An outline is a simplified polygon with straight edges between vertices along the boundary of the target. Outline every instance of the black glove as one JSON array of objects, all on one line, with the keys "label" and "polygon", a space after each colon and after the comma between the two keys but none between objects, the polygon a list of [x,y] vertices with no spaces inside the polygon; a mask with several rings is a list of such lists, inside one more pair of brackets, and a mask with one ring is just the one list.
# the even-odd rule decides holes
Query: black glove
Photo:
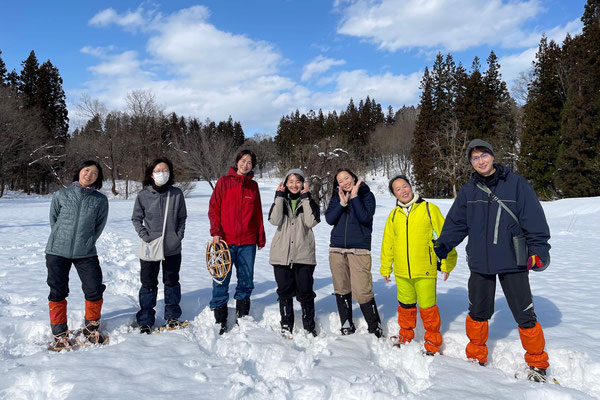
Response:
[{"label": "black glove", "polygon": [[446,248],[443,244],[439,242],[439,240],[432,239],[433,247],[435,253],[437,257],[437,258],[441,260],[446,258],[448,254],[448,250]]}]

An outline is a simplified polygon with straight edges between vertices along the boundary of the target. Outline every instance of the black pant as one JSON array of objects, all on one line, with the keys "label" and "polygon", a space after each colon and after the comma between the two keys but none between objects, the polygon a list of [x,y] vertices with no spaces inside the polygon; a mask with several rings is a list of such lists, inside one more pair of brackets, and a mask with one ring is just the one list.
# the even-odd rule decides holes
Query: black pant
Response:
[{"label": "black pant", "polygon": [[[527,329],[535,326],[537,319],[534,310],[533,299],[528,278],[528,271],[523,272],[507,273],[502,273],[497,275],[510,309],[515,320],[521,328]],[[476,321],[485,321],[490,319],[494,312],[494,302],[496,286],[496,275],[481,274],[472,271],[468,282],[469,302],[469,314],[472,319]]]},{"label": "black pant", "polygon": [[47,278],[47,283],[50,288],[49,301],[58,302],[66,299],[69,293],[69,274],[72,263],[74,265],[80,278],[85,299],[93,302],[101,300],[104,291],[106,287],[102,282],[102,273],[97,256],[75,259],[70,259],[56,255],[46,254]]},{"label": "black pant", "polygon": [[[139,293],[140,310],[136,315],[137,321],[139,325],[153,325],[155,321],[155,312],[154,308],[156,305],[158,285],[158,276],[160,269],[161,261],[148,261],[140,260],[141,269],[140,273],[141,287]],[[179,274],[181,263],[181,253],[170,256],[166,256],[162,262],[165,306],[164,316],[165,320],[173,319],[177,319],[181,316],[182,312],[179,304],[181,299],[181,288],[179,282]]]},{"label": "black pant", "polygon": [[312,300],[316,297],[313,287],[314,282],[313,275],[315,269],[315,265],[297,264],[292,264],[292,268],[289,266],[274,265],[274,271],[275,279],[277,283],[277,292],[279,299],[287,299],[292,298],[295,296],[300,303]]}]

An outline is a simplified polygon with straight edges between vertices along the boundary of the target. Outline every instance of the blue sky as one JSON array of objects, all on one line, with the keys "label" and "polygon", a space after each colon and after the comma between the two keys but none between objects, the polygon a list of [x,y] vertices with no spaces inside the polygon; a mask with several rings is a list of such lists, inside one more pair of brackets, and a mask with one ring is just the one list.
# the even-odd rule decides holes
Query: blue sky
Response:
[{"label": "blue sky", "polygon": [[585,0],[228,0],[151,2],[129,1],[38,1],[4,1],[0,18],[0,49],[8,70],[21,69],[21,63],[33,49],[41,63],[49,58],[59,69],[63,78],[72,124],[80,123],[75,106],[83,95],[100,100],[110,109],[125,109],[125,95],[135,89],[150,90],[166,112],[174,111],[181,115],[222,120],[230,115],[241,122],[247,135],[258,133],[274,134],[280,117],[298,108],[302,113],[311,109],[336,110],[344,109],[351,97],[357,100],[369,95],[384,106],[417,105],[419,98],[419,84],[425,65],[430,67],[437,52],[450,53],[469,68],[475,55],[485,60],[492,49],[499,57],[503,76],[510,86],[519,73],[529,69],[542,33],[561,43],[567,33],[579,34]]}]

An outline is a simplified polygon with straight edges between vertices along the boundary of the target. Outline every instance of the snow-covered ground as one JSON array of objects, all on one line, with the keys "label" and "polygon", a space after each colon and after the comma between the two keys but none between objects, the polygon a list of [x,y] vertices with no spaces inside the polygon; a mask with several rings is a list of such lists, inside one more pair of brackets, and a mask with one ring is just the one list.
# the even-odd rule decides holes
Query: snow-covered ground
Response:
[{"label": "snow-covered ground", "polygon": [[[464,242],[459,248],[459,264],[447,282],[438,281],[438,303],[442,315],[443,355],[432,357],[421,356],[423,330],[419,320],[415,341],[399,350],[369,334],[357,304],[353,306],[359,334],[341,337],[327,256],[330,228],[324,221],[316,227],[318,265],[315,274],[317,338],[307,337],[302,330],[297,302],[294,340],[283,339],[278,332],[279,318],[272,267],[268,263],[269,244],[275,231],[266,219],[278,180],[260,180],[268,242],[266,248],[257,253],[251,315],[235,327],[233,315],[234,300],[230,300],[230,332],[220,337],[208,306],[212,284],[205,265],[205,246],[210,234],[207,214],[210,186],[200,182],[187,200],[188,216],[181,274],[183,317],[192,323],[188,329],[154,335],[140,335],[132,328],[138,306],[139,262],[134,255],[138,241],[130,220],[134,200],[110,200],[109,220],[97,246],[107,288],[104,297],[102,327],[110,336],[110,345],[73,352],[51,353],[46,350],[46,342],[50,340],[44,248],[50,231],[48,221],[50,196],[35,197],[12,193],[0,199],[0,397],[4,399],[143,399],[166,398],[219,399],[386,399],[390,398],[431,399],[508,399],[529,398],[552,399],[583,399],[600,397],[600,280],[597,273],[599,249],[596,232],[600,223],[600,198],[562,200],[543,204],[552,232],[552,265],[544,272],[530,274],[537,315],[544,329],[551,366],[549,371],[562,385],[543,385],[513,378],[516,372],[526,369],[517,329],[499,287],[497,293],[496,311],[490,323],[490,363],[486,368],[466,361],[464,353],[468,269],[465,264]],[[379,254],[384,222],[395,201],[386,191],[386,181],[366,181],[377,194],[373,244],[373,265],[374,291],[387,336],[397,333],[395,285],[385,283],[379,274]],[[71,329],[83,326],[84,302],[77,273],[72,269],[68,317]],[[157,324],[162,322],[162,284],[157,309]],[[434,200],[446,214],[452,200]]]}]

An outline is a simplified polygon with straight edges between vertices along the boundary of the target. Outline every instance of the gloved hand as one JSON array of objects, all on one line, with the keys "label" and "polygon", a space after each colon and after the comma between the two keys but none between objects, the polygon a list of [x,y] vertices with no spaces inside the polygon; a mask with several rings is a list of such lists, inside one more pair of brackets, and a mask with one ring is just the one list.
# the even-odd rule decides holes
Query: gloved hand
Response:
[{"label": "gloved hand", "polygon": [[447,257],[448,253],[445,246],[442,245],[439,241],[439,240],[432,239],[433,247],[434,251],[436,255],[439,260],[445,259]]},{"label": "gloved hand", "polygon": [[533,255],[528,258],[527,266],[528,270],[532,270],[538,272],[545,270],[549,265],[550,263],[550,259],[549,254],[547,260],[543,261],[542,258],[537,255]]}]

